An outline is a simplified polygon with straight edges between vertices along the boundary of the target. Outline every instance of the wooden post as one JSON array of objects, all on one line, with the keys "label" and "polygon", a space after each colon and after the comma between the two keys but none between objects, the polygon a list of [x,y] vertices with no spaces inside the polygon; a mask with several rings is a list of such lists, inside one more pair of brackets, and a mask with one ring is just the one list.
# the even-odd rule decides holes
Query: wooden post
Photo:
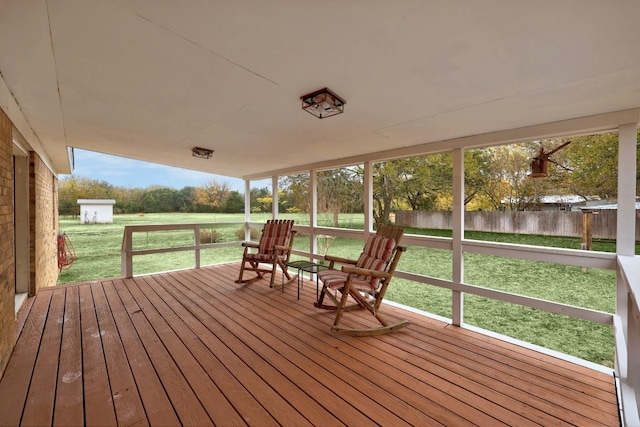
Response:
[{"label": "wooden post", "polygon": [[[582,239],[581,250],[592,250],[593,221],[593,210],[583,210],[582,212],[583,222]],[[582,267],[582,271],[584,274],[587,270],[586,267]]]}]

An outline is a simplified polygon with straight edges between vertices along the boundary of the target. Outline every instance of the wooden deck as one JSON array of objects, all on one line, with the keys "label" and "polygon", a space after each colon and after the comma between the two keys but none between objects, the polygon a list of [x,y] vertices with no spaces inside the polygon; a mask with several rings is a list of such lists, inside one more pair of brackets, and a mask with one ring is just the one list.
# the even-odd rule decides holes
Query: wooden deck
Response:
[{"label": "wooden deck", "polygon": [[[0,386],[0,425],[282,425],[286,426],[379,425],[516,426],[537,425],[619,426],[616,390],[612,376],[411,313],[385,306],[388,317],[410,318],[412,325],[391,335],[361,338],[331,335],[329,328],[333,315],[314,308],[316,285],[307,279],[299,301],[293,286],[283,292],[269,288],[265,280],[242,286],[233,283],[240,266],[233,264],[139,277],[125,280],[108,280],[41,291],[32,304]],[[365,312],[344,315],[356,321],[369,321]]]}]

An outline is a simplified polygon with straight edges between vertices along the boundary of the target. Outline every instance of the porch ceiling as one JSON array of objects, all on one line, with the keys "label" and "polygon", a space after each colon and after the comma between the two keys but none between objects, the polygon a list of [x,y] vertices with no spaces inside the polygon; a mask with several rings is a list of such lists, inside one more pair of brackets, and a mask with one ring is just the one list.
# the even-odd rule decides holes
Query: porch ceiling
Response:
[{"label": "porch ceiling", "polygon": [[[632,108],[640,107],[640,25],[640,1],[548,0],[473,0],[323,1],[160,1],[0,0],[0,74],[57,172],[69,172],[66,147],[74,147],[235,177],[255,176],[271,171],[403,147]],[[299,96],[326,86],[346,99],[345,113],[321,121],[301,110]],[[216,150],[212,160],[200,160],[190,156],[193,145]],[[0,98],[0,104],[6,111],[9,102]]]}]

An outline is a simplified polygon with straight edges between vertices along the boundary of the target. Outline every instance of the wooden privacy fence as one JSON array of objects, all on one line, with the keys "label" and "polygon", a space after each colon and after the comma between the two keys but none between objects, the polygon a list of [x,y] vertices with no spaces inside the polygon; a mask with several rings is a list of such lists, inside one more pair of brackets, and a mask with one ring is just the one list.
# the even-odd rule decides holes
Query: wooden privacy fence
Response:
[{"label": "wooden privacy fence", "polygon": [[[583,212],[533,211],[469,211],[464,213],[465,221],[465,230],[520,234],[532,234],[554,236],[581,237],[583,233]],[[452,211],[397,211],[395,217],[396,224],[400,226],[439,229],[452,229]],[[592,238],[597,239],[616,239],[617,210],[603,210],[594,212],[593,219]],[[640,240],[640,222],[636,213],[636,240]]]}]

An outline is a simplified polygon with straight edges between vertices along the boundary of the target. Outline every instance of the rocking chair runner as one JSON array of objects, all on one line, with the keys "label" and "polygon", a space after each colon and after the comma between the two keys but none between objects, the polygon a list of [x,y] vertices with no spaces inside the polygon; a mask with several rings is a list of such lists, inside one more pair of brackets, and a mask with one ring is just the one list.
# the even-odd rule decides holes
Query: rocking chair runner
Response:
[{"label": "rocking chair runner", "polygon": [[[296,231],[292,229],[294,220],[268,220],[262,230],[261,238],[259,243],[251,242],[243,242],[244,251],[239,276],[235,283],[248,283],[263,278],[265,274],[271,274],[270,287],[274,287],[275,271],[278,265],[287,279],[291,279],[286,265],[289,260]],[[254,271],[258,276],[248,279],[243,279],[244,271]]]},{"label": "rocking chair runner", "polygon": [[[392,278],[401,255],[407,247],[397,246],[404,232],[400,227],[381,226],[375,235],[369,236],[362,253],[357,261],[325,255],[325,259],[330,262],[328,270],[321,271],[317,274],[323,285],[319,299],[315,306],[320,308],[337,311],[331,330],[334,332],[360,336],[385,334],[403,328],[410,323],[406,320],[391,325],[379,312],[380,305]],[[367,309],[380,323],[382,327],[357,329],[341,327],[340,323],[344,311],[358,308]],[[332,301],[333,305],[322,304],[325,296]],[[335,262],[342,264],[342,269],[337,271],[334,267]],[[349,297],[355,300],[355,304],[347,305]],[[340,291],[340,298],[333,295]]]}]

